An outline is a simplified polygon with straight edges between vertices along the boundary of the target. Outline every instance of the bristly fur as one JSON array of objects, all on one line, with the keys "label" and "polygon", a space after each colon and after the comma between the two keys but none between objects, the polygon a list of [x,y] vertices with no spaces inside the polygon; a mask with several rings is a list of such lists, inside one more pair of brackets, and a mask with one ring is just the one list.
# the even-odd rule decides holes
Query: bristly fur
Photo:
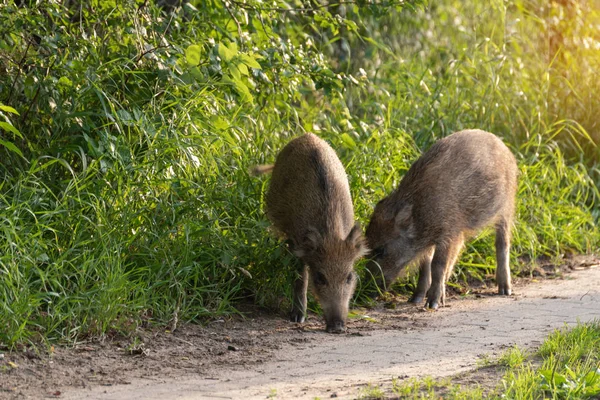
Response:
[{"label": "bristly fur", "polygon": [[355,262],[368,251],[360,226],[354,222],[354,211],[346,172],[335,151],[323,140],[312,134],[306,134],[295,139],[285,146],[278,155],[274,166],[255,166],[252,171],[253,175],[273,172],[266,198],[266,212],[274,227],[289,240],[293,253],[302,260],[303,264],[309,267],[307,272],[303,271],[294,285],[294,307],[292,311],[292,321],[303,322],[306,309],[306,289],[310,280],[313,291],[320,303],[330,332],[344,331],[350,301],[356,285],[356,274],[353,267]]},{"label": "bristly fur", "polygon": [[366,231],[369,246],[376,250],[377,269],[381,268],[387,288],[407,264],[414,260],[420,260],[421,275],[431,274],[431,291],[427,280],[420,278],[416,298],[421,299],[427,291],[428,304],[432,308],[436,308],[440,299],[444,303],[444,286],[465,240],[488,225],[496,225],[497,270],[496,277],[500,294],[511,294],[509,261],[510,229],[513,220],[518,171],[516,160],[508,148],[493,134],[479,130],[465,130],[451,135],[437,142],[411,166],[395,191],[377,204]]}]

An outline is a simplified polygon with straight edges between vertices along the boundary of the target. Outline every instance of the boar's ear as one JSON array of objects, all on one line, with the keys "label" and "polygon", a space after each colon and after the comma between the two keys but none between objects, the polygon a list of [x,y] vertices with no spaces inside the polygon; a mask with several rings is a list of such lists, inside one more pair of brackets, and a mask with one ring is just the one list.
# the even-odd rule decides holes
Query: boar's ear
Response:
[{"label": "boar's ear", "polygon": [[301,243],[297,243],[294,247],[293,252],[297,257],[301,258],[312,254],[321,246],[322,242],[322,238],[319,232],[313,227],[309,227],[303,238]]},{"label": "boar's ear", "polygon": [[357,258],[366,255],[369,251],[364,238],[360,224],[357,222],[353,227],[345,240],[351,247],[357,251]]},{"label": "boar's ear", "polygon": [[402,207],[395,216],[395,224],[396,228],[401,229],[405,229],[409,228],[412,224],[412,206],[413,205],[409,204]]},{"label": "boar's ear", "polygon": [[375,207],[372,219],[380,218],[386,221],[392,220],[395,216],[393,207],[387,207],[384,203],[384,199],[378,202]]}]

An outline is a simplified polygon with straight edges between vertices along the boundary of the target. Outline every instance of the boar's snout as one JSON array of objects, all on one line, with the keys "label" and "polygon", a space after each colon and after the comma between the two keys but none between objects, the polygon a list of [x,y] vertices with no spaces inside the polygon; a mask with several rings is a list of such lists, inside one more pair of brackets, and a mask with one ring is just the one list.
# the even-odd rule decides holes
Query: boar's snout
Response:
[{"label": "boar's snout", "polygon": [[328,321],[326,325],[326,331],[329,333],[342,333],[346,331],[346,329],[344,321],[340,320],[330,322]]}]

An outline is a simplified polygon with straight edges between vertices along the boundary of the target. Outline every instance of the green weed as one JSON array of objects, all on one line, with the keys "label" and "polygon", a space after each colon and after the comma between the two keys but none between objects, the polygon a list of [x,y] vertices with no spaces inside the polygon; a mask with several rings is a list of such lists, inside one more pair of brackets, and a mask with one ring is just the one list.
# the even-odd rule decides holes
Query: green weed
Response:
[{"label": "green weed", "polygon": [[600,372],[598,368],[600,364],[600,324],[595,321],[588,323],[580,323],[573,327],[556,331],[548,336],[537,352],[527,352],[515,346],[507,350],[495,361],[489,361],[485,367],[499,366],[496,371],[499,384],[495,387],[486,387],[462,385],[452,382],[459,377],[437,380],[427,377],[421,379],[413,378],[402,381],[393,378],[391,389],[381,386],[384,394],[382,398],[423,399],[479,399],[483,398],[496,399],[508,398],[513,399],[586,399],[597,398],[600,393]]},{"label": "green weed", "polygon": [[597,369],[600,364],[600,325],[597,321],[580,325],[560,331],[556,331],[547,338],[540,348],[539,353],[543,360],[541,366],[534,369],[529,362],[515,370],[507,373],[503,380],[504,392],[506,396],[513,398],[541,398],[549,395],[553,398],[565,399],[576,398],[596,398],[600,393],[600,374]]},{"label": "green weed", "polygon": [[504,351],[497,361],[497,364],[501,366],[506,368],[513,369],[522,365],[526,361],[529,356],[529,352],[526,350],[524,350],[515,345],[507,350]]},{"label": "green weed", "polygon": [[358,397],[358,399],[363,400],[380,400],[385,398],[385,394],[383,390],[378,386],[370,384],[360,390]]},{"label": "green weed", "polygon": [[438,399],[440,398],[458,400],[472,400],[484,398],[483,391],[479,388],[464,387],[460,385],[452,383],[450,379],[440,380],[436,380],[430,377],[420,379],[412,378],[406,381],[392,380],[392,392],[397,398],[408,399]]}]

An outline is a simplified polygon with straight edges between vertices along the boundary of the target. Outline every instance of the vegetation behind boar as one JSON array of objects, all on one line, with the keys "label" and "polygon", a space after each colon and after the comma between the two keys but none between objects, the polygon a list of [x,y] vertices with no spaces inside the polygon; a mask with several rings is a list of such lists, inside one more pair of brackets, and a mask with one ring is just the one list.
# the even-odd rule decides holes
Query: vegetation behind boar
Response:
[{"label": "vegetation behind boar", "polygon": [[437,142],[419,159],[413,164],[395,191],[377,204],[366,232],[368,244],[373,250],[373,260],[368,267],[376,276],[382,274],[387,288],[397,278],[403,268],[412,261],[420,259],[420,274],[416,290],[410,301],[421,302],[427,297],[426,306],[433,309],[445,303],[445,286],[465,239],[490,224],[495,224],[497,265],[496,276],[499,294],[511,295],[511,282],[509,264],[510,230],[512,223],[517,185],[518,168],[514,157],[507,147],[493,134],[479,130],[465,130],[453,134]]},{"label": "vegetation behind boar", "polygon": [[278,155],[274,166],[260,166],[255,169],[255,173],[273,172],[266,199],[266,213],[276,229],[287,238],[293,253],[304,263],[299,277],[294,284],[294,298],[291,320],[297,322],[303,322],[305,317],[307,288],[309,283],[323,310],[328,332],[344,332],[350,299],[357,283],[353,267],[355,261],[367,252],[360,227],[354,223],[354,212],[346,173],[334,150],[324,141],[311,133],[290,141]]}]

